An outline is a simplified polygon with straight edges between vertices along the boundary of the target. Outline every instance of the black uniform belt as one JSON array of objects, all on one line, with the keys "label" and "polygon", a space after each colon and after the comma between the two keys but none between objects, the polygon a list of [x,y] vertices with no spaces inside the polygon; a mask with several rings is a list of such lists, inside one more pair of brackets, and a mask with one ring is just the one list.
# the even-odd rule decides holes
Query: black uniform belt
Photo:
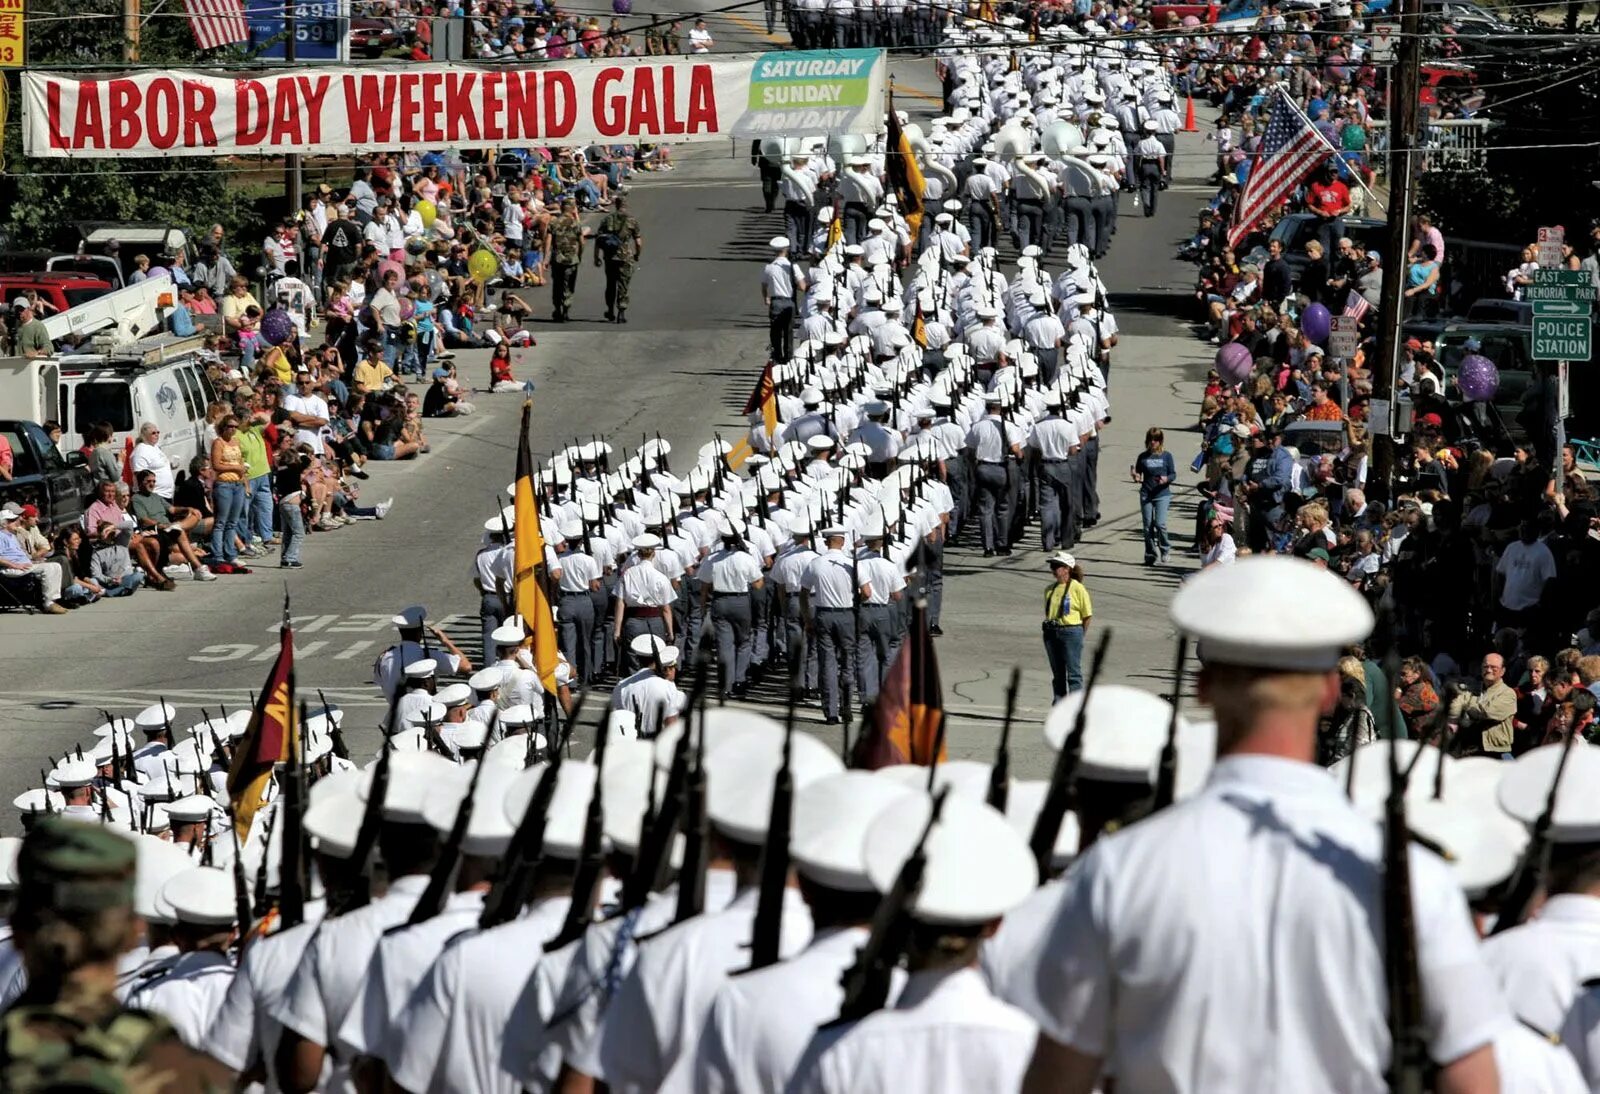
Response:
[{"label": "black uniform belt", "polygon": [[712,599],[720,599],[730,597],[746,597],[750,594],[748,590],[733,592],[724,592],[712,591]]},{"label": "black uniform belt", "polygon": [[631,606],[625,606],[625,613],[628,617],[637,618],[656,618],[663,617],[665,609],[661,607]]},{"label": "black uniform belt", "polygon": [[1070,458],[1058,458],[1054,459],[1050,458],[1045,458],[1040,461],[1045,464],[1060,464],[1070,462]]},{"label": "black uniform belt", "polygon": [[854,609],[850,607],[839,608],[821,607],[816,609],[817,613],[834,612],[852,612]]}]

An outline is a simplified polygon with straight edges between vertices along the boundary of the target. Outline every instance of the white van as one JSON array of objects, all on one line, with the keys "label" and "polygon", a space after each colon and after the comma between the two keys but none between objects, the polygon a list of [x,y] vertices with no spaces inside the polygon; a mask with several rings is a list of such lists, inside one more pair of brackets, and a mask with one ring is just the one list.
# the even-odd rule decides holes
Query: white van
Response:
[{"label": "white van", "polygon": [[108,359],[88,355],[59,357],[58,402],[68,445],[80,444],[91,423],[107,420],[115,431],[114,446],[120,451],[125,450],[130,437],[136,444],[138,431],[145,422],[154,423],[161,433],[160,446],[186,473],[194,456],[203,452],[206,408],[216,397],[202,361],[190,352],[151,363],[134,363],[124,359]]}]

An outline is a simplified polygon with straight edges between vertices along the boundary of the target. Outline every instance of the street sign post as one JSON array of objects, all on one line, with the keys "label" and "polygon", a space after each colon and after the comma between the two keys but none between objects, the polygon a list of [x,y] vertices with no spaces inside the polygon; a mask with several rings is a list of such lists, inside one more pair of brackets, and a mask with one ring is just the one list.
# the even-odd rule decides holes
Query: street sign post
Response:
[{"label": "street sign post", "polygon": [[1536,249],[1538,266],[1544,269],[1553,269],[1562,262],[1562,246],[1564,242],[1564,228],[1560,226],[1538,228]]},{"label": "street sign post", "polygon": [[1587,314],[1573,317],[1535,314],[1532,321],[1532,359],[1537,361],[1588,360],[1592,353],[1592,320]]},{"label": "street sign post", "polygon": [[1533,273],[1533,284],[1523,287],[1523,298],[1531,304],[1535,315],[1559,315],[1576,316],[1589,314],[1595,295],[1594,284],[1587,270],[1539,269]]}]

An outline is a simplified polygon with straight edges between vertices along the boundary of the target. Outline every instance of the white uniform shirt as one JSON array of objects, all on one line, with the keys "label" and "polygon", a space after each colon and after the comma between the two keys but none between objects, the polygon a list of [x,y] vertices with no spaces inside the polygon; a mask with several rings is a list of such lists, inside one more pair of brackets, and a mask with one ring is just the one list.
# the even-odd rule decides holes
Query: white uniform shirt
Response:
[{"label": "white uniform shirt", "polygon": [[470,934],[448,945],[392,1023],[382,1054],[396,1082],[406,1090],[434,1094],[520,1094],[521,1083],[501,1066],[501,1046],[514,1009],[543,955],[543,946],[562,929],[570,904],[569,896],[540,900],[525,916],[489,930]]},{"label": "white uniform shirt", "polygon": [[686,697],[673,681],[657,674],[653,667],[646,667],[619,682],[612,694],[612,709],[631,711],[635,716],[639,736],[648,739],[659,734],[664,714],[669,718],[681,711],[686,702]]},{"label": "white uniform shirt", "polygon": [[817,557],[817,552],[805,545],[791,545],[780,552],[774,563],[771,576],[774,581],[782,584],[785,590],[791,594],[798,595],[805,583],[808,570]]},{"label": "white uniform shirt", "polygon": [[1061,417],[1052,416],[1035,422],[1029,435],[1028,446],[1038,451],[1041,459],[1049,461],[1065,460],[1080,443],[1080,432],[1073,424]]},{"label": "white uniform shirt", "polygon": [[762,272],[762,287],[769,298],[794,300],[803,280],[795,274],[792,262],[785,256],[780,256],[765,265]]},{"label": "white uniform shirt", "polygon": [[562,593],[581,592],[590,592],[590,582],[600,580],[602,576],[601,566],[592,556],[579,551],[570,551],[557,557],[560,569],[559,588]]},{"label": "white uniform shirt", "polygon": [[[611,1090],[621,1094],[694,1090],[693,1066],[700,1035],[715,995],[731,974],[747,965],[759,889],[753,886],[740,892],[724,911],[702,915],[677,926],[640,946],[638,958],[607,1010],[599,1050],[602,1075]],[[780,954],[789,956],[800,951],[811,939],[811,922],[808,910],[796,889],[785,888]]]},{"label": "white uniform shirt", "polygon": [[749,551],[738,549],[720,549],[709,555],[700,568],[699,575],[701,581],[710,585],[713,594],[731,594],[748,592],[763,576],[760,562]]},{"label": "white uniform shirt", "polygon": [[500,682],[496,691],[496,703],[499,709],[504,710],[513,706],[525,704],[539,711],[543,688],[537,672],[524,667],[515,657],[496,661],[491,667],[500,672]]},{"label": "white uniform shirt", "polygon": [[483,912],[484,894],[483,890],[450,893],[438,914],[419,924],[388,930],[379,940],[358,995],[338,1033],[340,1054],[350,1059],[362,1055],[379,1055],[388,1041],[390,1022],[396,1017],[451,937],[475,927]]},{"label": "white uniform shirt", "polygon": [[844,1032],[842,1036],[803,1061],[789,1089],[797,1094],[893,1094],[909,1090],[925,1094],[965,1094],[970,1091],[1018,1091],[1030,1059],[1038,1030],[1025,1013],[993,996],[976,968],[963,969],[912,974],[890,1008],[873,1013]]},{"label": "white uniform shirt", "polygon": [[1026,435],[1014,425],[993,415],[987,415],[972,426],[967,435],[966,444],[973,449],[976,460],[981,464],[1002,464],[1011,454],[1011,447],[1022,443]]},{"label": "white uniform shirt", "polygon": [[1567,1044],[1555,1045],[1520,1023],[1514,1022],[1507,1025],[1494,1040],[1494,1053],[1501,1094],[1589,1094],[1591,1087],[1575,1057],[1576,1045],[1571,1052]]},{"label": "white uniform shirt", "polygon": [[460,659],[447,651],[434,647],[426,649],[418,643],[408,640],[399,643],[387,650],[375,661],[373,681],[384,693],[386,698],[392,698],[403,686],[405,666],[429,657],[436,663],[436,673],[440,675],[453,675],[459,671]]},{"label": "white uniform shirt", "polygon": [[1513,1014],[1545,1033],[1559,1032],[1582,982],[1600,975],[1600,897],[1572,894],[1551,896],[1532,920],[1487,939],[1483,946],[1484,959],[1497,977]]},{"label": "white uniform shirt", "polygon": [[848,609],[854,606],[855,572],[847,555],[842,550],[828,550],[816,556],[807,574],[806,587],[811,595],[812,609]]},{"label": "white uniform shirt", "polygon": [[[326,910],[326,901],[319,899],[306,902],[303,922],[253,941],[248,947],[207,1035],[205,1051],[235,1071],[243,1072],[257,1058],[266,1064],[271,1078],[274,1056],[282,1028],[269,1014],[271,1005],[283,994]],[[275,1083],[268,1082],[268,1090],[278,1089]]]},{"label": "white uniform shirt", "polygon": [[514,575],[514,550],[511,546],[497,545],[477,551],[474,561],[474,574],[481,586],[484,593],[492,595],[509,594],[513,587]]},{"label": "white uniform shirt", "polygon": [[196,951],[182,954],[174,960],[164,974],[146,980],[129,993],[126,1006],[157,1012],[170,1022],[184,1044],[197,1051],[208,1052],[207,1034],[235,975],[235,968],[228,956],[212,951]]},{"label": "white uniform shirt", "polygon": [[[1314,765],[1259,755],[1222,757],[1201,794],[1096,843],[1074,867],[1058,910],[1038,944],[1037,974],[1024,987],[1030,995],[1016,999],[1054,1040],[1103,1059],[1122,1087],[1138,1091],[1295,1090],[1384,1091],[1389,1048],[1383,958],[1374,924],[1382,922],[1382,831],[1348,804],[1341,786]],[[1424,1013],[1424,1034],[1431,1059],[1446,1063],[1489,1044],[1509,1019],[1483,958],[1463,895],[1439,857],[1413,846],[1411,859]],[[1223,1026],[1193,1018],[1225,1000],[1229,1018]]]}]

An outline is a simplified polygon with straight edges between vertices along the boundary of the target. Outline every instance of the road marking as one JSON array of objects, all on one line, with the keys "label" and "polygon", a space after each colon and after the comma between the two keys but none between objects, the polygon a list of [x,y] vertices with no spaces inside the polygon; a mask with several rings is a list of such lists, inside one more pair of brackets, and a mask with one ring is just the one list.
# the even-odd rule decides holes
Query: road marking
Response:
[{"label": "road marking", "polygon": [[333,657],[334,660],[347,660],[352,659],[358,655],[363,651],[374,644],[370,641],[358,641]]}]

